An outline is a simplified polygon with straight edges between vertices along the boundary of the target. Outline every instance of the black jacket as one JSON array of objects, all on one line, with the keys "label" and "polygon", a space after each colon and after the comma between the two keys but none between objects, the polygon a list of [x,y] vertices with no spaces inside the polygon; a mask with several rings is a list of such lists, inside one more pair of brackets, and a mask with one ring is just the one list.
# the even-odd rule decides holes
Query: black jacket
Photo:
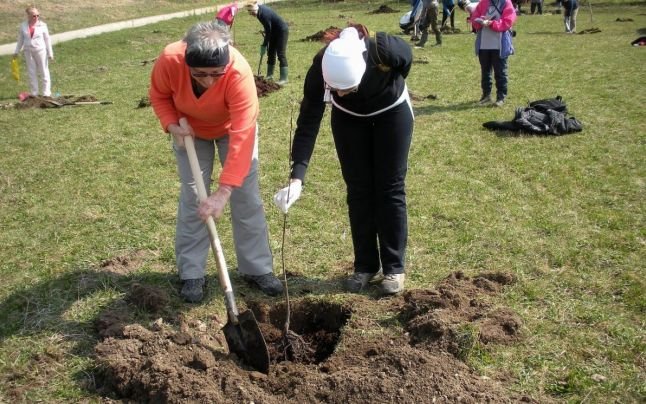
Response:
[{"label": "black jacket", "polygon": [[265,33],[264,40],[262,45],[267,46],[272,37],[278,38],[277,37],[280,33],[288,31],[288,25],[279,15],[270,8],[264,5],[259,5],[257,16],[257,18],[263,26]]},{"label": "black jacket", "polygon": [[[409,45],[400,38],[380,32],[373,38],[365,39],[367,51],[363,53],[366,61],[366,70],[359,85],[357,92],[348,94],[341,98],[333,91],[334,102],[346,109],[359,114],[367,114],[377,111],[393,104],[402,94],[405,89],[405,79],[408,75],[412,64],[412,51]],[[315,56],[312,64],[307,73],[304,84],[304,97],[301,103],[292,151],[292,178],[303,179],[312,154],[326,105],[324,101],[325,85],[322,72],[322,59],[326,48],[322,48]]]}]

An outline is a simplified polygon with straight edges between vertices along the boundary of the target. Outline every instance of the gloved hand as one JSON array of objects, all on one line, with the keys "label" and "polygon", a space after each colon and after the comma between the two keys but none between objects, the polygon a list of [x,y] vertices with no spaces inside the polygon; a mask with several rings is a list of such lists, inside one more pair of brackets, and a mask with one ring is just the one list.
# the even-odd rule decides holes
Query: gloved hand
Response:
[{"label": "gloved hand", "polygon": [[[287,214],[289,207],[300,197],[302,189],[302,181],[299,179],[293,179],[289,186],[284,188],[277,192],[274,196],[274,202],[279,209],[285,214]],[[288,198],[288,193],[289,195],[289,201]]]},{"label": "gloved hand", "polygon": [[260,55],[261,57],[265,55],[267,51],[267,46],[265,45],[260,45]]},{"label": "gloved hand", "polygon": [[201,203],[198,209],[198,214],[205,222],[209,216],[213,216],[216,220],[220,218],[229,199],[232,191],[232,187],[228,185],[223,185],[221,184],[216,191]]}]

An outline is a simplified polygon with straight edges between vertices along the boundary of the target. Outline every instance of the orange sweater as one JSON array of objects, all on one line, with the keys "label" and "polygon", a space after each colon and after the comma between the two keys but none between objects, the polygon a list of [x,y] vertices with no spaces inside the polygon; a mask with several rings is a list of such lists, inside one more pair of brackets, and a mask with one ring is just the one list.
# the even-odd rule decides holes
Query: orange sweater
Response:
[{"label": "orange sweater", "polygon": [[149,95],[151,104],[164,130],[172,123],[177,124],[180,117],[184,116],[193,128],[197,137],[203,139],[214,139],[229,135],[229,145],[226,159],[218,183],[240,187],[248,173],[251,163],[255,140],[256,122],[259,111],[259,105],[253,72],[244,57],[233,47],[229,47],[230,62],[227,67],[227,73],[223,76],[198,98],[194,95],[189,69],[184,58],[186,45],[182,40],[166,46],[156,61],[152,71]]}]

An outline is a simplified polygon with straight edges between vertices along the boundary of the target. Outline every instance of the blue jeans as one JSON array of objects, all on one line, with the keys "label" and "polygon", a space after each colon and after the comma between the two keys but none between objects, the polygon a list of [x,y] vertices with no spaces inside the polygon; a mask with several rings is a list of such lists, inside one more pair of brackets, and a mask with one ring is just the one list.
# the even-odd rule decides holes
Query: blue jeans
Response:
[{"label": "blue jeans", "polygon": [[483,97],[491,94],[492,88],[492,80],[491,73],[493,69],[496,85],[496,100],[504,100],[507,95],[508,74],[507,63],[507,58],[501,58],[499,49],[481,49],[479,52],[479,59],[481,67],[481,85]]}]

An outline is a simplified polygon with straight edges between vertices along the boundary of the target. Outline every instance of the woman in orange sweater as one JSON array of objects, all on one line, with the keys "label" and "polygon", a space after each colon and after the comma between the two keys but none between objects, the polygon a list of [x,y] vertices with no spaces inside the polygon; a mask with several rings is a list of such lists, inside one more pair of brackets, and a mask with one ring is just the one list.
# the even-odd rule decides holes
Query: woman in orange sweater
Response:
[{"label": "woman in orange sweater", "polygon": [[[268,242],[267,225],[258,184],[257,120],[259,108],[253,72],[244,57],[230,45],[229,27],[217,20],[206,23],[199,23],[190,28],[183,40],[167,45],[154,65],[149,93],[151,104],[164,130],[174,136],[173,144],[181,183],[175,243],[177,265],[183,285],[181,295],[186,301],[197,302],[202,300],[206,265],[210,243],[207,229],[202,220],[211,215],[218,219],[230,198],[234,239],[239,271],[244,278],[254,283],[266,294],[275,295],[282,293],[282,284],[273,274],[273,260]],[[183,140],[184,136],[193,136],[205,184],[210,184],[216,147],[222,167],[217,190],[198,206],[196,190]],[[189,124],[188,128],[181,128],[178,120],[184,116]]]}]

